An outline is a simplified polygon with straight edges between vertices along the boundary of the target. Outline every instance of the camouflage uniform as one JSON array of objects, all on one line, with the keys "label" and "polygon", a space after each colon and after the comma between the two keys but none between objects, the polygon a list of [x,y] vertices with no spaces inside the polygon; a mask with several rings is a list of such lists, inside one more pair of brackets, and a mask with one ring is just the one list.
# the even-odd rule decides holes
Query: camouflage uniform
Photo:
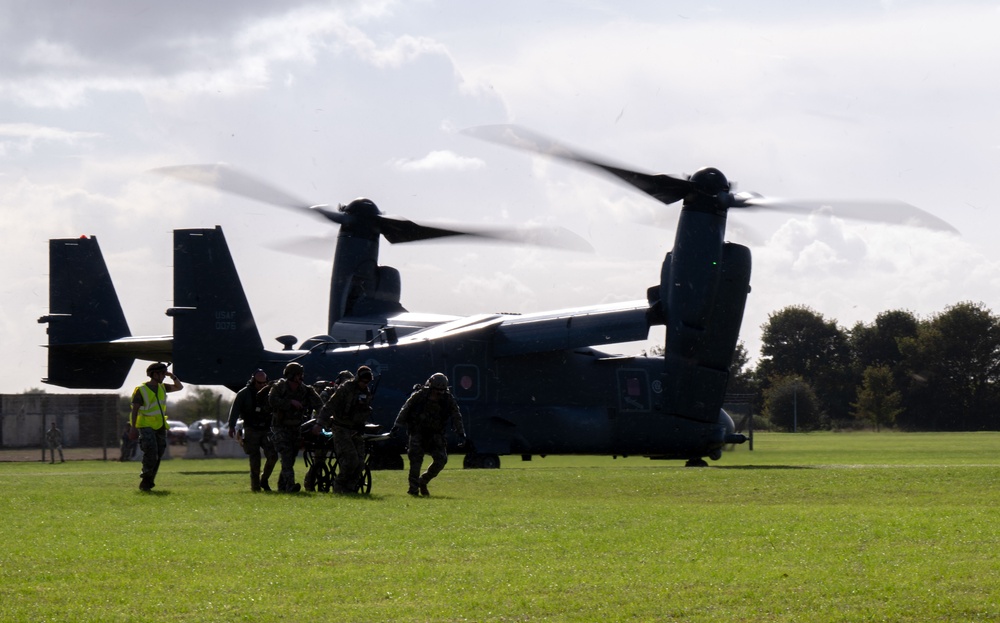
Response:
[{"label": "camouflage uniform", "polygon": [[133,459],[137,451],[137,441],[133,440],[130,435],[131,428],[127,420],[126,425],[121,436],[120,456],[119,461],[124,462]]},{"label": "camouflage uniform", "polygon": [[334,445],[339,471],[334,483],[334,491],[338,493],[356,492],[363,473],[365,452],[364,426],[372,414],[372,394],[363,378],[372,379],[371,371],[366,368],[367,374],[360,369],[356,378],[348,380],[338,387],[321,411],[321,416],[331,420]]},{"label": "camouflage uniform", "polygon": [[[62,447],[62,431],[56,427],[54,422],[46,432],[45,437],[47,446],[51,457],[51,463],[55,463],[55,451],[58,450],[60,458],[60,462],[65,462],[64,459]],[[43,462],[44,460],[44,451],[43,453]]]},{"label": "camouflage uniform", "polygon": [[[323,407],[320,398],[312,387],[301,382],[293,389],[287,379],[280,379],[271,386],[268,396],[268,402],[272,410],[271,436],[276,450],[280,458],[281,468],[277,490],[285,492],[294,492],[299,490],[299,485],[295,483],[294,466],[301,444],[301,425],[312,411]],[[298,408],[292,404],[292,400],[298,401],[302,406]]]},{"label": "camouflage uniform", "polygon": [[[258,392],[252,376],[246,386],[237,393],[232,404],[229,419],[229,430],[234,432],[238,419],[243,419],[243,433],[242,446],[249,459],[251,491],[263,490],[270,491],[268,480],[278,460],[278,456],[270,437],[271,410],[268,401],[268,388],[267,384]],[[266,459],[262,472],[261,467],[261,451]]]},{"label": "camouflage uniform", "polygon": [[[155,403],[161,410],[162,417],[159,429],[148,426],[137,427],[139,448],[142,452],[142,467],[140,473],[141,480],[140,489],[145,490],[151,490],[155,485],[155,480],[162,458],[167,446],[167,430],[165,410],[166,394],[163,384],[153,389],[149,389],[150,395],[155,397]],[[138,405],[141,409],[145,404],[146,398],[144,398],[143,385],[139,385],[134,391],[132,398],[133,410]]]},{"label": "camouflage uniform", "polygon": [[[322,469],[330,452],[326,443],[316,444],[316,448],[313,452],[313,462],[305,476],[304,485],[306,491],[314,491]],[[340,385],[355,376],[349,371],[345,370],[340,373],[335,381],[326,383],[319,395],[324,407]],[[331,429],[330,413],[321,409],[316,415],[316,421],[322,432],[325,441],[326,432]]]},{"label": "camouflage uniform", "polygon": [[[413,392],[400,411],[393,428],[406,425],[409,437],[407,453],[409,458],[408,493],[428,495],[427,484],[441,472],[447,463],[447,442],[445,434],[446,424],[450,421],[459,438],[460,445],[464,445],[465,435],[460,410],[454,397],[447,389],[447,379],[441,375],[444,379],[445,386],[444,390],[438,389],[438,397],[434,398],[431,394],[435,391],[430,378],[427,384]],[[420,474],[425,453],[431,455],[432,463],[424,473]]]}]

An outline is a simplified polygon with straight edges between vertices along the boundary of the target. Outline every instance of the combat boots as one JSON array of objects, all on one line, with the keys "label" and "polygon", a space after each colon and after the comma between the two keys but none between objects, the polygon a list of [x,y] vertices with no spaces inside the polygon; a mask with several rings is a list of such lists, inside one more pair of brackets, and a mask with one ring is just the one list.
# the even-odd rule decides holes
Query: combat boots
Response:
[{"label": "combat boots", "polygon": [[260,492],[261,488],[260,474],[252,471],[250,474],[251,490],[254,492]]},{"label": "combat boots", "polygon": [[273,471],[274,465],[273,463],[265,463],[262,474],[260,476],[260,482],[259,480],[260,487],[263,491],[270,492],[271,490],[268,481],[269,477]]}]

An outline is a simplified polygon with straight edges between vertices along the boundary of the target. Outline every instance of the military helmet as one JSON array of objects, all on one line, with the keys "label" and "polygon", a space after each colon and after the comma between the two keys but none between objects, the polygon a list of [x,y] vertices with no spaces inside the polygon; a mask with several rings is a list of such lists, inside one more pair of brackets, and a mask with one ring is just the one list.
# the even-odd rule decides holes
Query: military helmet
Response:
[{"label": "military helmet", "polygon": [[433,389],[437,389],[446,390],[448,387],[449,381],[446,375],[442,373],[435,373],[426,381],[426,386],[427,386]]},{"label": "military helmet", "polygon": [[153,372],[160,371],[164,371],[168,369],[168,364],[161,362],[156,362],[149,365],[146,370],[147,375],[152,375]]},{"label": "military helmet", "polygon": [[359,380],[365,380],[363,379],[372,380],[373,378],[373,373],[370,367],[365,365],[361,365],[357,370],[356,377]]},{"label": "military helmet", "polygon": [[347,381],[354,378],[356,376],[348,370],[342,370],[338,375],[335,383],[339,384]]},{"label": "military helmet", "polygon": [[283,371],[283,376],[285,379],[289,379],[298,374],[301,374],[305,371],[302,365],[296,362],[289,362],[285,367]]}]

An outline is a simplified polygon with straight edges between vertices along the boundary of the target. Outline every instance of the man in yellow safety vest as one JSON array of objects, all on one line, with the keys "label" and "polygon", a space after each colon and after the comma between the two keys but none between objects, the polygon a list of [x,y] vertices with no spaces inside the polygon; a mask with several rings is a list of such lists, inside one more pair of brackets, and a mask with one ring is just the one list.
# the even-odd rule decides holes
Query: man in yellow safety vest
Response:
[{"label": "man in yellow safety vest", "polygon": [[[132,396],[129,434],[132,439],[138,438],[140,449],[143,451],[140,490],[149,492],[155,485],[155,478],[163,454],[167,445],[166,394],[183,389],[183,385],[174,373],[168,372],[168,363],[157,362],[149,365],[146,370],[150,380],[136,387]],[[167,375],[174,381],[170,384],[163,383]]]}]

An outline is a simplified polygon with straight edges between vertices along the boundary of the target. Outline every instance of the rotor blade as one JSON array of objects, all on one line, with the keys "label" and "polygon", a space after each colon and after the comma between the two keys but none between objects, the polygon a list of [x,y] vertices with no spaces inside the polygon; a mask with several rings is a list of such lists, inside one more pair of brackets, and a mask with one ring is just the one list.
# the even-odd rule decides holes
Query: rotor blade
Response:
[{"label": "rotor blade", "polygon": [[[593,251],[592,247],[581,238],[562,228],[527,228],[510,231],[504,230],[477,232],[452,230],[418,225],[411,222],[412,228],[405,226],[408,237],[400,238],[395,237],[389,242],[416,242],[424,240],[440,240],[444,238],[466,236],[476,237],[504,242],[509,242],[583,251]],[[329,236],[299,236],[271,242],[264,245],[269,249],[311,259],[329,259],[336,247],[336,238]],[[387,226],[394,234],[398,234],[397,227],[403,219],[390,218],[393,222]]]},{"label": "rotor blade", "polygon": [[380,233],[392,244],[435,239],[463,235],[464,232],[450,229],[421,225],[404,218],[386,215],[381,215],[378,220]]},{"label": "rotor blade", "polygon": [[[289,193],[240,170],[223,164],[167,166],[151,171],[267,204],[318,214],[341,225],[356,221],[358,217],[320,205],[313,205]],[[493,240],[577,250],[593,251],[592,247],[582,238],[563,228],[527,227],[513,230],[478,228],[454,229],[450,226],[421,225],[403,218],[377,215],[377,230],[391,243],[411,242],[460,236],[468,236]],[[280,245],[278,250],[296,252],[294,243]],[[307,255],[314,256],[312,252],[306,251]]]},{"label": "rotor blade", "polygon": [[467,230],[467,235],[493,240],[500,242],[505,242],[592,253],[594,249],[585,239],[565,228],[556,226],[526,225],[511,229],[495,228],[497,229]]},{"label": "rotor blade", "polygon": [[245,198],[271,205],[299,210],[305,210],[320,214],[330,220],[340,223],[346,217],[342,213],[326,209],[322,206],[314,205],[251,175],[229,166],[221,164],[196,164],[165,167],[154,169],[151,172],[219,190]]},{"label": "rotor blade", "polygon": [[381,234],[391,243],[414,242],[464,236],[490,240],[589,252],[593,251],[592,246],[579,236],[562,227],[526,226],[511,229],[461,226],[460,230],[447,224],[435,225],[418,224],[400,217],[381,215],[379,221]]},{"label": "rotor blade", "polygon": [[501,124],[495,125],[478,126],[462,130],[464,134],[495,143],[522,149],[597,168],[616,177],[667,205],[682,199],[692,190],[692,185],[688,180],[664,174],[647,174],[616,166],[581,153],[553,140],[518,126]]},{"label": "rotor blade", "polygon": [[914,206],[901,201],[887,200],[794,200],[760,197],[743,197],[737,196],[733,208],[758,209],[768,209],[803,214],[808,214],[825,211],[836,217],[882,223],[917,226],[937,230],[958,233],[957,229],[942,219]]}]

